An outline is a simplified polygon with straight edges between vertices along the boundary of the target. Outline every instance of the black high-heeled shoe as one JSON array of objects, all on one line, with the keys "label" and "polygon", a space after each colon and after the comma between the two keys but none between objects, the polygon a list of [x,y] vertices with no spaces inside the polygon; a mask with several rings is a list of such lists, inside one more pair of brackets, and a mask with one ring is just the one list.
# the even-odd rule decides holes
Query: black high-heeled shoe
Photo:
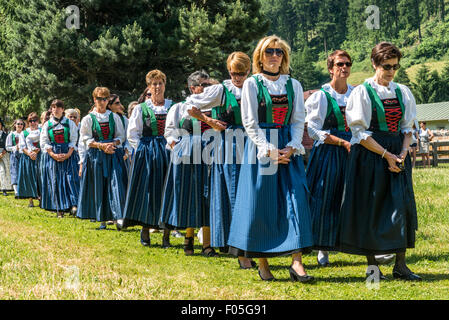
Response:
[{"label": "black high-heeled shoe", "polygon": [[147,240],[143,239],[143,233],[141,229],[140,236],[140,241],[143,246],[150,246],[151,243],[150,238],[150,236]]},{"label": "black high-heeled shoe", "polygon": [[294,281],[298,281],[302,283],[309,283],[313,281],[314,281],[314,277],[309,275],[302,275],[302,276],[298,274],[297,273],[292,267],[293,266],[290,266],[289,271],[291,280]]},{"label": "black high-heeled shoe", "polygon": [[415,274],[410,270],[407,270],[411,272],[405,273],[401,273],[400,271],[393,269],[393,278],[398,279],[400,279],[408,281],[422,281],[422,278],[419,276]]},{"label": "black high-heeled shoe", "polygon": [[261,280],[266,281],[270,281],[268,282],[276,280],[274,277],[274,276],[270,278],[264,279],[261,274],[260,270],[258,270],[259,278],[260,276]]}]

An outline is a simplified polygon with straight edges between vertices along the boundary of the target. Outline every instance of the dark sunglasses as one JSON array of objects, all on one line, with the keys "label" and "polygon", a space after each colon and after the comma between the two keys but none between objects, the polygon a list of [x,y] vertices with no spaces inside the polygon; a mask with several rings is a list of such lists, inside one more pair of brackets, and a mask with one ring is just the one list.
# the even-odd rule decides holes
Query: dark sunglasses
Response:
[{"label": "dark sunglasses", "polygon": [[109,98],[97,97],[96,96],[96,100],[103,101],[103,102],[108,101]]},{"label": "dark sunglasses", "polygon": [[18,123],[15,125],[20,125],[24,126],[24,123]]},{"label": "dark sunglasses", "polygon": [[230,72],[230,75],[233,77],[238,77],[236,76],[243,77],[247,75],[247,72]]},{"label": "dark sunglasses", "polygon": [[389,64],[384,64],[386,65],[381,65],[381,66],[383,69],[388,71],[389,70],[394,69],[392,70],[397,70],[401,67],[400,64],[391,65]]},{"label": "dark sunglasses", "polygon": [[205,82],[202,83],[197,86],[200,86],[204,88],[209,86],[212,84]]},{"label": "dark sunglasses", "polygon": [[30,119],[29,121],[30,123],[37,122],[39,121],[36,119]]},{"label": "dark sunglasses", "polygon": [[339,62],[335,64],[339,67],[343,67],[345,64],[347,67],[351,67],[352,66],[352,62]]},{"label": "dark sunglasses", "polygon": [[273,56],[275,54],[280,57],[284,55],[284,51],[282,49],[278,48],[268,48],[266,49],[265,50],[265,54],[268,56]]}]

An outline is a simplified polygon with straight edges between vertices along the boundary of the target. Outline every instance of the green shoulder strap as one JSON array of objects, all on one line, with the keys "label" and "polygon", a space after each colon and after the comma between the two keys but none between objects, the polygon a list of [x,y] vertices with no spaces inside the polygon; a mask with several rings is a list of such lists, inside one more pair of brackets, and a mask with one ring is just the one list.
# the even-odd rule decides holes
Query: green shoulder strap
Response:
[{"label": "green shoulder strap", "polygon": [[[402,91],[400,89],[398,85],[397,84],[397,88],[395,90],[396,95],[399,102],[401,108],[402,114],[401,121],[404,116],[405,112],[405,107],[403,101]],[[398,124],[398,130],[400,130],[400,121]]]},{"label": "green shoulder strap", "polygon": [[293,109],[294,93],[291,77],[289,77],[286,84],[286,88],[288,100],[288,110],[287,114],[285,118],[284,125],[287,125],[289,121],[291,113]]},{"label": "green shoulder strap", "polygon": [[214,119],[218,119],[219,115],[220,114],[226,111],[227,104],[226,87],[224,84],[222,84],[223,88],[222,100],[223,100],[223,96],[225,97],[223,105],[222,105],[212,108],[211,113],[212,118]]},{"label": "green shoulder strap", "polygon": [[267,89],[263,84],[262,81],[259,80],[257,76],[253,75],[253,76],[257,83],[258,91],[258,104],[259,102],[259,105],[263,98],[264,99],[266,104],[266,121],[267,123],[271,123],[273,122],[272,115],[272,100]]},{"label": "green shoulder strap", "polygon": [[141,104],[142,114],[143,122],[145,123],[148,118],[150,118],[150,124],[153,136],[158,136],[157,120],[153,110],[152,109],[148,107],[148,106],[145,102]]},{"label": "green shoulder strap", "polygon": [[53,130],[53,124],[49,119],[48,123],[48,127],[46,128],[51,128],[48,130],[48,134],[51,142],[52,141],[54,144],[55,140]]},{"label": "green shoulder strap", "polygon": [[[259,104],[264,98],[266,103],[266,119],[267,123],[273,123],[272,114],[272,100],[270,95],[267,89],[259,79],[255,75],[253,76],[257,83],[258,91],[258,100]],[[288,100],[288,111],[283,125],[287,125],[293,108],[294,92],[291,77],[289,77],[286,84],[286,88]]]},{"label": "green shoulder strap", "polygon": [[[223,84],[225,98],[224,105],[217,108],[220,108],[220,112],[225,112],[228,105],[231,105],[234,114],[235,124],[240,125],[242,124],[240,107],[237,100],[235,96],[232,92],[228,90],[226,86]],[[212,109],[213,113],[214,112],[216,108]],[[214,117],[215,120],[218,117]]]},{"label": "green shoulder strap", "polygon": [[13,146],[16,146],[15,136],[13,132],[11,138],[12,138],[12,142]]},{"label": "green shoulder strap", "polygon": [[23,132],[24,136],[25,139],[29,134],[30,134],[28,130],[24,130],[24,134]]},{"label": "green shoulder strap", "polygon": [[114,114],[111,112],[109,115],[109,129],[110,127],[108,139],[111,140],[114,138],[115,132],[115,125]]},{"label": "green shoulder strap", "polygon": [[[67,144],[69,141],[69,137],[70,127],[67,120],[65,123],[61,122],[60,123],[64,128],[64,140]],[[50,128],[48,131],[49,137],[51,142],[55,143],[55,139],[53,129],[53,124],[49,119],[48,124],[48,128]]]},{"label": "green shoulder strap", "polygon": [[341,131],[345,131],[345,124],[343,115],[341,112],[341,110],[336,101],[326,90],[322,89],[321,89],[325,94],[326,96],[328,105],[326,118],[330,115],[332,111],[336,117],[338,125],[338,130]]},{"label": "green shoulder strap", "polygon": [[388,131],[388,128],[385,117],[385,112],[383,104],[376,92],[368,82],[364,82],[364,84],[363,84],[367,90],[369,96],[372,103],[372,109],[376,108],[377,110],[377,115],[379,127],[380,130],[386,132]]},{"label": "green shoulder strap", "polygon": [[104,140],[100,125],[96,117],[93,113],[89,113],[90,116],[92,120],[92,130],[96,132],[98,136],[100,141],[102,141]]}]

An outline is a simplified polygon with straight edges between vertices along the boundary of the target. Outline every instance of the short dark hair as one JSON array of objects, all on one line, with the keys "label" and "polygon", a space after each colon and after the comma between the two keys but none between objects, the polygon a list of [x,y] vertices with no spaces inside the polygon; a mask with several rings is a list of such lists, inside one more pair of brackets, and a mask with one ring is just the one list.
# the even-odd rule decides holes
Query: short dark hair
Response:
[{"label": "short dark hair", "polygon": [[352,61],[352,60],[350,56],[346,51],[342,50],[336,50],[333,52],[328,56],[327,63],[328,70],[332,69],[333,68],[335,59],[340,56],[344,56],[348,58],[351,63]]},{"label": "short dark hair", "polygon": [[389,42],[382,42],[378,44],[372,49],[371,60],[375,66],[379,66],[384,61],[390,59],[397,58],[399,62],[402,57],[402,55],[399,49],[393,44]]},{"label": "short dark hair", "polygon": [[54,99],[51,104],[50,107],[51,108],[54,104],[57,107],[64,108],[64,103],[63,101],[58,99]]}]

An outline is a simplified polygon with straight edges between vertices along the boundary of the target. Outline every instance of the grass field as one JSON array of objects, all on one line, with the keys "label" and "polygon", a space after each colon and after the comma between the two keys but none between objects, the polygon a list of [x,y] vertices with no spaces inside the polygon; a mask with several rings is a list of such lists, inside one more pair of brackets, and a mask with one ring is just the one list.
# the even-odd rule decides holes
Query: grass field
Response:
[{"label": "grass field", "polygon": [[410,268],[424,278],[422,283],[408,283],[392,279],[392,265],[380,267],[389,280],[381,283],[378,290],[367,288],[364,277],[366,267],[364,257],[341,254],[330,254],[331,266],[327,268],[317,267],[315,254],[307,255],[304,259],[308,272],[317,278],[316,284],[306,285],[289,281],[288,267],[291,263],[290,258],[269,259],[274,275],[279,281],[269,283],[260,281],[256,270],[240,270],[235,258],[225,255],[214,258],[205,258],[200,255],[200,247],[196,245],[194,257],[184,257],[182,245],[183,239],[171,238],[173,247],[165,250],[160,248],[162,233],[152,234],[153,245],[149,248],[141,246],[139,242],[139,227],[120,232],[111,226],[105,231],[95,230],[100,224],[68,217],[57,219],[54,214],[37,208],[28,208],[27,200],[15,200],[13,196],[0,196],[0,299],[221,299],[285,299],[292,300],[327,299],[449,299],[449,166],[432,169],[417,169],[414,173],[415,192],[419,219],[416,248],[408,251],[407,256]]}]

